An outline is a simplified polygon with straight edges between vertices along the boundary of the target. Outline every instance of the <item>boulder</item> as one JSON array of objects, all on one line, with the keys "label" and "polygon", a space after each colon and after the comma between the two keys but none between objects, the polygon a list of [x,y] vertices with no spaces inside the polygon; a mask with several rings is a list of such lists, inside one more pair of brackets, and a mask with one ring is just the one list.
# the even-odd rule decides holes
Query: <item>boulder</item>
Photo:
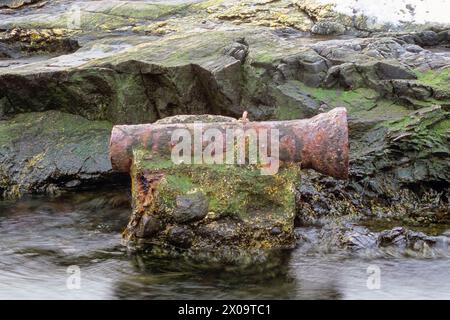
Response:
[{"label": "boulder", "polygon": [[410,248],[418,250],[423,248],[425,245],[432,246],[437,242],[436,238],[432,237],[420,232],[413,231],[403,227],[396,227],[390,230],[385,230],[381,232],[378,236],[378,240],[379,245],[383,247],[390,246],[395,246],[403,248]]},{"label": "boulder", "polygon": [[111,167],[108,156],[108,144],[112,125],[107,122],[91,122],[79,116],[53,111],[37,113],[25,113],[6,120],[0,120],[0,190],[4,196],[13,197],[30,192],[53,192],[60,188],[81,187],[107,181],[111,174]]},{"label": "boulder", "polygon": [[450,154],[450,146],[448,142],[448,121],[449,113],[438,106],[421,109],[400,120],[388,121],[374,130],[367,133],[363,139],[365,147],[361,148],[358,158],[354,163],[355,169],[366,172],[372,171],[372,182],[380,176],[378,172],[394,176],[383,181],[381,185],[389,189],[388,185],[392,183],[391,190],[395,189],[394,184],[406,186],[412,183],[422,184],[433,183],[446,183],[450,178],[450,172],[447,158]]},{"label": "boulder", "polygon": [[416,75],[409,67],[393,61],[372,61],[374,62],[358,63],[344,63],[330,68],[324,81],[324,83],[328,88],[337,84],[347,88],[352,88],[367,87],[380,90],[380,84],[383,80],[402,79],[417,79]]},{"label": "boulder", "polygon": [[439,37],[437,33],[433,31],[429,30],[421,32],[418,34],[419,42],[418,44],[422,46],[434,46],[440,43],[439,38]]}]

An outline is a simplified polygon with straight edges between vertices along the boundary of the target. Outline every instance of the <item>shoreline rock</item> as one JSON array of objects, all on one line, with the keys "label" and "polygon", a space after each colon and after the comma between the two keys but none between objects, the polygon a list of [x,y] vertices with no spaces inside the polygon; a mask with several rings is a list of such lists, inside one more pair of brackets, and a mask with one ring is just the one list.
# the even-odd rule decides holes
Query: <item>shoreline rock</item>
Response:
[{"label": "shoreline rock", "polygon": [[84,186],[112,180],[111,167],[108,157],[108,145],[109,137],[112,126],[106,122],[92,122],[78,116],[62,113],[58,111],[49,111],[41,113],[28,113],[18,115],[8,120],[0,120],[0,190],[3,196],[9,198],[17,197],[24,193],[55,193],[61,188],[71,189],[80,188]]},{"label": "shoreline rock", "polygon": [[[50,34],[50,43],[59,30],[64,30],[61,38],[76,41],[80,47],[60,50],[49,56],[39,50],[28,57],[13,57],[21,41],[0,45],[0,130],[10,131],[11,119],[21,119],[17,127],[28,133],[27,124],[36,111],[50,117],[57,111],[69,118],[67,130],[77,133],[79,123],[95,127],[104,120],[108,125],[152,122],[177,114],[216,114],[238,117],[247,109],[251,120],[290,119],[309,117],[336,107],[346,107],[349,115],[351,151],[351,180],[345,184],[332,179],[303,172],[300,186],[303,190],[303,221],[327,214],[344,215],[356,213],[370,215],[398,215],[424,222],[445,220],[449,213],[449,166],[448,114],[450,103],[450,44],[449,29],[437,25],[390,31],[364,28],[365,21],[332,12],[330,7],[306,7],[306,1],[298,1],[293,7],[291,1],[253,3],[228,0],[173,4],[81,2],[82,26],[76,30],[67,30],[67,12],[57,3],[47,3],[40,9],[0,11],[0,29],[6,31],[15,28],[25,35],[27,47],[34,35]],[[36,147],[26,155],[5,140],[2,151],[0,188],[8,194],[51,191],[67,184],[73,190],[110,175],[107,165],[107,129],[102,127],[92,133],[98,138],[97,148],[89,153],[104,153],[101,160],[85,169],[79,163],[89,158],[84,155],[72,157],[68,165],[51,165],[49,170],[27,168],[27,164],[52,162],[52,156],[39,157],[46,148]],[[73,143],[60,142],[60,138],[71,138],[67,132],[56,130],[54,141],[39,141],[39,132],[30,129],[30,140],[51,150],[63,150]],[[343,35],[310,35],[314,26],[321,33],[345,30]],[[84,131],[76,148],[85,148],[88,140]],[[305,190],[311,183],[316,190]],[[50,119],[44,126],[51,126]]]}]

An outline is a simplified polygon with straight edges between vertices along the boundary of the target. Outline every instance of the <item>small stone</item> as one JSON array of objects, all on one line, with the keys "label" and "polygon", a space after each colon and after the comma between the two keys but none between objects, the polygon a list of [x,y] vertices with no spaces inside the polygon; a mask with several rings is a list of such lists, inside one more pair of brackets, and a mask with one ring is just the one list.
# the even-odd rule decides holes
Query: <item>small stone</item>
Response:
[{"label": "small stone", "polygon": [[176,201],[176,207],[174,211],[173,216],[176,222],[181,223],[186,223],[198,221],[203,219],[208,213],[208,200],[204,194],[200,192],[190,194],[177,196]]},{"label": "small stone", "polygon": [[438,33],[438,38],[439,42],[444,43],[449,41],[450,39],[450,30],[445,30]]},{"label": "small stone", "polygon": [[376,237],[370,231],[365,228],[359,227],[355,227],[345,233],[341,240],[343,245],[354,250],[373,248],[376,244]]},{"label": "small stone", "polygon": [[57,195],[60,191],[60,190],[57,185],[53,184],[50,184],[45,187],[45,192],[48,194],[53,195]]},{"label": "small stone", "polygon": [[14,9],[19,8],[25,5],[32,4],[37,2],[40,0],[4,0],[0,1],[0,8],[9,8]]},{"label": "small stone", "polygon": [[407,44],[409,45],[405,45],[405,47],[406,51],[414,53],[418,53],[424,50],[424,49],[417,45],[413,44]]},{"label": "small stone", "polygon": [[65,186],[65,187],[69,188],[73,188],[79,186],[81,183],[81,181],[76,179],[77,180],[72,180],[66,183]]},{"label": "small stone", "polygon": [[390,230],[386,230],[380,233],[378,239],[380,246],[391,246],[391,245],[399,247],[409,247],[415,250],[417,250],[424,247],[425,244],[432,245],[436,242],[435,238],[427,236],[423,233],[409,230],[403,227],[396,227]]},{"label": "small stone", "polygon": [[270,232],[272,236],[273,235],[278,235],[282,233],[282,230],[278,227],[273,227]]},{"label": "small stone", "polygon": [[426,46],[433,46],[438,44],[439,43],[439,39],[438,34],[433,31],[429,31],[424,31],[419,34],[421,45]]}]

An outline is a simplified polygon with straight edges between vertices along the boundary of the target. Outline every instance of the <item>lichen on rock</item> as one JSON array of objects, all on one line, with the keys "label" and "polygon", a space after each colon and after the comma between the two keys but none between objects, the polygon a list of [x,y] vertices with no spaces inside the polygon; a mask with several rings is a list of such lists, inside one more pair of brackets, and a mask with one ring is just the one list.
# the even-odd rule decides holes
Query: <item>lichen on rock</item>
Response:
[{"label": "lichen on rock", "polygon": [[0,43],[6,47],[0,50],[9,52],[9,56],[19,57],[23,55],[46,54],[56,54],[71,53],[80,48],[78,42],[70,37],[71,33],[69,30],[61,29],[30,29],[14,28],[0,34]]}]

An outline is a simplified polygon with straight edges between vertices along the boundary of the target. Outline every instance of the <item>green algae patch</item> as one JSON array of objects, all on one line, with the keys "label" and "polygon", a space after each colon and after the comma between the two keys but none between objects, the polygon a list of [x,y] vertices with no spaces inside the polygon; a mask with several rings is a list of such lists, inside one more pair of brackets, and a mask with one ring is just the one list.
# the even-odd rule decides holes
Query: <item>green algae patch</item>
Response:
[{"label": "green algae patch", "polygon": [[[425,108],[413,113],[402,119],[397,121],[388,121],[382,125],[387,127],[393,140],[397,143],[398,147],[406,152],[415,152],[417,158],[424,158],[435,155],[450,155],[450,146],[448,142],[450,135],[450,113],[445,111],[440,106]],[[438,165],[440,161],[437,158],[433,165]],[[446,170],[443,171],[444,175]]]},{"label": "green algae patch", "polygon": [[437,135],[438,134],[447,134],[447,136],[450,132],[450,119],[446,119],[439,122],[435,125],[434,126],[433,128]]},{"label": "green algae patch", "polygon": [[407,96],[406,99],[408,103],[413,105],[417,109],[439,105],[444,106],[448,108],[450,105],[450,68],[446,67],[438,70],[431,70],[424,72],[420,71],[416,71],[417,80],[411,81],[409,85],[414,93]]},{"label": "green algae patch", "polygon": [[416,71],[417,80],[416,81],[421,84],[430,86],[441,89],[445,91],[450,91],[450,68],[445,68],[438,71],[431,70],[424,72]]},{"label": "green algae patch", "polygon": [[[411,113],[400,120],[385,121],[377,127],[384,132],[383,152],[376,156],[380,164],[386,164],[391,163],[390,166],[395,171],[396,177],[394,181],[398,181],[402,183],[408,183],[415,180],[423,180],[427,179],[443,183],[448,183],[450,176],[449,164],[448,160],[450,156],[450,145],[448,141],[450,136],[449,123],[450,113],[439,106],[427,107]],[[398,166],[400,160],[402,165]]]},{"label": "green algae patch", "polygon": [[449,129],[450,119],[449,121],[450,113],[444,110],[439,106],[436,106],[428,108],[424,108],[415,112],[409,113],[407,116],[400,120],[388,121],[383,125],[392,130],[404,130],[411,129],[418,133],[428,129],[430,134],[444,134],[449,133]]},{"label": "green algae patch", "polygon": [[203,10],[207,9],[213,6],[219,5],[225,2],[227,0],[205,0],[207,1],[203,1],[196,3],[195,2],[192,6],[192,8]]},{"label": "green algae patch", "polygon": [[[82,132],[86,132],[100,130],[110,131],[112,129],[112,125],[108,122],[104,121],[92,122],[80,117],[56,111],[50,111],[48,112],[40,112],[20,114],[8,120],[4,120],[0,121],[0,145],[4,146],[10,143],[17,141],[27,134],[33,135],[38,133],[44,135],[56,135],[60,133],[70,136],[70,135]],[[64,139],[62,135],[60,139]]]},{"label": "green algae patch", "polygon": [[[100,5],[90,2],[83,3],[79,6],[80,10],[80,26],[74,25],[75,29],[86,31],[101,30],[107,31],[127,27],[133,26],[146,21],[152,21],[166,17],[186,10],[191,6],[188,4],[174,4],[135,2],[127,2],[112,2],[110,3],[104,2]],[[65,28],[72,19],[73,12],[63,12],[52,16],[38,17],[30,19],[29,21],[21,21],[16,26],[13,22],[12,26],[44,28]]]},{"label": "green algae patch", "polygon": [[[295,97],[294,103],[290,103],[284,98],[279,98],[280,103],[277,112],[277,118],[284,120],[307,117],[326,110],[318,110],[318,105],[331,109],[337,107],[345,107],[350,117],[356,122],[362,121],[379,123],[386,120],[400,119],[407,115],[411,112],[408,108],[392,101],[381,97],[375,90],[367,88],[360,88],[352,90],[332,89],[324,88],[320,87],[316,88],[307,86],[301,82],[292,80],[278,87],[282,96]],[[311,103],[310,99],[316,102],[316,104]],[[304,105],[300,110],[299,105]]]},{"label": "green algae patch", "polygon": [[361,111],[369,111],[372,109],[377,107],[378,94],[374,90],[366,88],[360,88],[353,90],[325,89],[327,88],[313,88],[302,85],[302,90],[311,95],[316,100],[332,105],[334,107],[346,107],[349,113]]}]

